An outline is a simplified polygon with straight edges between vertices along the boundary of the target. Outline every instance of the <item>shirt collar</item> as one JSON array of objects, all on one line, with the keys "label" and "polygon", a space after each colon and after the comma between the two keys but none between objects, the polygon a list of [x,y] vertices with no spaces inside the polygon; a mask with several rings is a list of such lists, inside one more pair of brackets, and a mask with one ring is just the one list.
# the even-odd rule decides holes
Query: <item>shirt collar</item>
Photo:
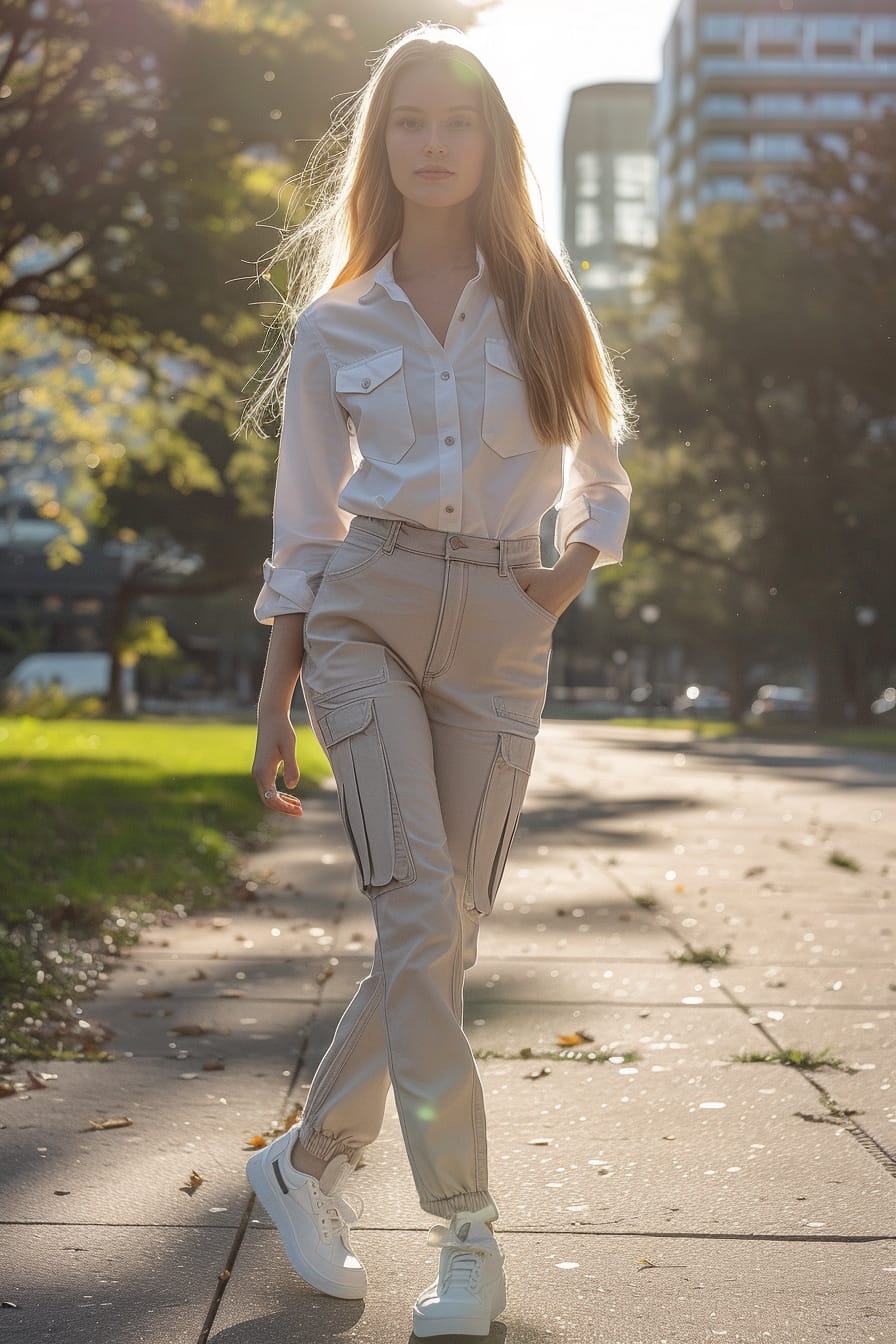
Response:
[{"label": "shirt collar", "polygon": [[[379,263],[364,275],[370,277],[370,283],[367,288],[359,297],[359,302],[369,302],[375,287],[379,284],[393,299],[406,300],[406,295],[394,279],[393,258],[400,240],[396,240]],[[477,242],[476,249],[477,271],[473,282],[479,281],[483,276],[485,269],[485,258]]]}]

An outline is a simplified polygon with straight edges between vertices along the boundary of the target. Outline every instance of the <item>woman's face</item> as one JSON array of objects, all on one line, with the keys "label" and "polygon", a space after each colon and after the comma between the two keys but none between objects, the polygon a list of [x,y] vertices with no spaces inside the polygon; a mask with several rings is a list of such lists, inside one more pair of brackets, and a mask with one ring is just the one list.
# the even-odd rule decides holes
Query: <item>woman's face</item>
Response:
[{"label": "woman's face", "polygon": [[406,200],[424,207],[442,208],[461,204],[473,195],[481,182],[487,147],[487,133],[484,124],[480,94],[472,80],[459,79],[445,62],[418,63],[398,75],[393,89],[385,135],[385,143],[391,175],[396,188]]}]

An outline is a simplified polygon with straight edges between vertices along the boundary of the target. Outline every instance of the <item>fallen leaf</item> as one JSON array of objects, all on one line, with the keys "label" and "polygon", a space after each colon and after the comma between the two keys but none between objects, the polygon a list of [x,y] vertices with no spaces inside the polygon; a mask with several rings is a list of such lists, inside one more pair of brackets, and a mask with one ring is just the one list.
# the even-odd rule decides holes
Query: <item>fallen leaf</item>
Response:
[{"label": "fallen leaf", "polygon": [[197,981],[205,980],[208,978],[206,972],[200,968],[196,967],[189,977],[190,980]]},{"label": "fallen leaf", "polygon": [[334,968],[331,966],[327,966],[317,974],[316,981],[319,985],[325,983],[334,973]]},{"label": "fallen leaf", "polygon": [[180,1189],[186,1193],[192,1195],[199,1187],[203,1183],[204,1179],[198,1172],[192,1170],[186,1182]]},{"label": "fallen leaf", "polygon": [[205,1061],[202,1066],[203,1071],[219,1071],[225,1069],[225,1062],[221,1059],[211,1059]]},{"label": "fallen leaf", "polygon": [[41,1077],[30,1070],[28,1070],[27,1075],[30,1081],[30,1084],[33,1089],[44,1089],[48,1086]]},{"label": "fallen leaf", "polygon": [[141,998],[146,999],[163,999],[172,997],[172,992],[165,990],[157,991],[145,990],[141,992]]},{"label": "fallen leaf", "polygon": [[538,1138],[527,1141],[529,1145],[538,1146],[547,1146],[551,1143],[551,1139],[547,1138]]},{"label": "fallen leaf", "polygon": [[645,1258],[641,1258],[638,1262],[638,1269],[650,1268],[657,1267],[654,1263]]},{"label": "fallen leaf", "polygon": [[10,1301],[2,1301],[0,1304],[0,1308],[5,1308],[18,1309],[18,1305],[14,1302]]},{"label": "fallen leaf", "polygon": [[185,1080],[195,1080],[199,1078],[199,1073],[183,1073],[179,1075],[180,1079]]},{"label": "fallen leaf", "polygon": [[260,1149],[265,1147],[268,1145],[268,1141],[263,1135],[256,1135],[248,1140],[246,1147],[253,1149]]},{"label": "fallen leaf", "polygon": [[219,997],[229,999],[243,998],[247,996],[247,992],[239,989],[227,989],[220,992]]},{"label": "fallen leaf", "polygon": [[538,1079],[550,1074],[551,1070],[549,1066],[542,1066],[542,1067],[531,1072],[524,1077],[532,1079]]},{"label": "fallen leaf", "polygon": [[8,1096],[14,1094],[16,1090],[15,1084],[4,1080],[0,1080],[0,1097]]},{"label": "fallen leaf", "polygon": [[92,1120],[88,1122],[92,1130],[106,1130],[115,1128],[131,1126],[134,1122],[128,1117],[115,1117],[100,1121],[94,1121]]},{"label": "fallen leaf", "polygon": [[59,1189],[52,1192],[57,1196],[63,1196],[70,1195],[72,1191],[68,1190]]},{"label": "fallen leaf", "polygon": [[572,1033],[561,1034],[556,1037],[556,1042],[563,1046],[574,1046],[585,1043],[593,1042],[594,1037],[585,1031],[579,1030]]}]

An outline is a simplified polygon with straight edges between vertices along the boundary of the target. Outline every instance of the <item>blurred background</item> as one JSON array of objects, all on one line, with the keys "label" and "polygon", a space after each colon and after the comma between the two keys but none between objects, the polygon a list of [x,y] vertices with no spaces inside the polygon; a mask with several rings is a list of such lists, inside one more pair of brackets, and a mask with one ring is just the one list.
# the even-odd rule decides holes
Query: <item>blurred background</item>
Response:
[{"label": "blurred background", "polygon": [[[641,418],[622,456],[633,478],[635,507],[623,566],[600,570],[557,624],[547,713],[860,727],[881,733],[896,725],[896,369],[896,15],[893,0],[516,0],[487,4],[447,0],[0,0],[0,675],[7,712],[253,716],[269,634],[251,615],[269,545],[278,425],[267,439],[233,438],[273,305],[271,288],[255,282],[255,260],[273,245],[295,177],[340,99],[365,83],[369,55],[421,18],[463,27],[499,83],[527,143],[546,234],[565,248]],[[545,563],[552,563],[550,514],[544,527]]]}]

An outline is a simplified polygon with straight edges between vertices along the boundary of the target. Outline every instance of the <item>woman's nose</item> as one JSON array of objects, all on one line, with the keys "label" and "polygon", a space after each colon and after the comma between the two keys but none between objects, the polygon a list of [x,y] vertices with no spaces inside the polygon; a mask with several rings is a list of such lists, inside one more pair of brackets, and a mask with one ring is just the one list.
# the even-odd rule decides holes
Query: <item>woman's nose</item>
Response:
[{"label": "woman's nose", "polygon": [[438,132],[437,127],[433,127],[427,138],[426,149],[426,153],[444,153],[444,146]]}]

